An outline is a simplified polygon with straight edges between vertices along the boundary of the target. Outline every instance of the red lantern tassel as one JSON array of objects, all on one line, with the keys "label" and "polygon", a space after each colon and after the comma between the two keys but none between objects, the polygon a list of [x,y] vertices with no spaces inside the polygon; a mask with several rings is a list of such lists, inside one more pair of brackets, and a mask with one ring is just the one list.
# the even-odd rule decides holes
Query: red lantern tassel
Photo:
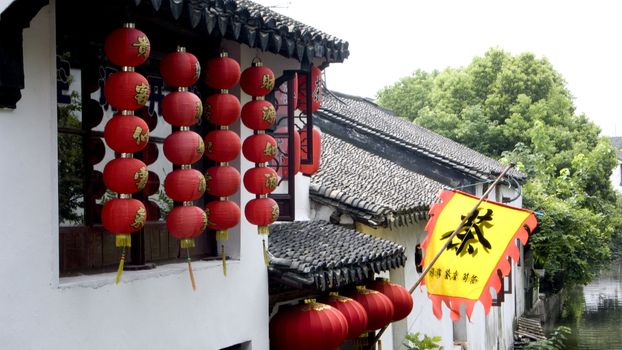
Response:
[{"label": "red lantern tassel", "polygon": [[262,242],[263,248],[263,252],[264,262],[265,266],[269,266],[269,257],[267,252],[265,239],[263,239]]},{"label": "red lantern tassel", "polygon": [[195,279],[192,268],[190,254],[189,255],[189,250],[187,247],[187,257],[188,269],[192,287],[193,291],[196,291],[196,284]]},{"label": "red lantern tassel", "polygon": [[124,267],[124,265],[126,250],[125,245],[122,250],[122,254],[120,260],[117,272],[115,279],[115,284],[118,285],[120,281]]},{"label": "red lantern tassel", "polygon": [[[226,255],[225,248],[224,244],[221,243],[222,262],[223,266],[223,274],[226,278],[227,273],[226,262]],[[228,231],[226,230],[217,230],[216,233],[216,239],[220,241],[227,240],[228,240]]]}]

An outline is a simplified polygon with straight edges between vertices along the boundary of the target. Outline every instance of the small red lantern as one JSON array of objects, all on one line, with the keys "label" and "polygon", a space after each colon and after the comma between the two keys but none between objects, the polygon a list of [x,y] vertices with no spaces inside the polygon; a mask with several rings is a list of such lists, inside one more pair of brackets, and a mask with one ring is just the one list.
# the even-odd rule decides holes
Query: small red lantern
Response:
[{"label": "small red lantern", "polygon": [[165,120],[170,124],[176,126],[191,126],[198,123],[203,113],[203,109],[201,101],[199,97],[193,93],[188,91],[174,91],[167,95],[162,100],[162,114]]},{"label": "small red lantern", "polygon": [[102,223],[109,232],[119,235],[126,235],[139,230],[143,227],[146,219],[146,209],[141,201],[134,199],[124,199],[114,198],[107,201],[104,205],[102,211]]},{"label": "small red lantern", "polygon": [[207,169],[205,174],[206,186],[206,193],[216,197],[228,197],[238,192],[240,187],[241,177],[237,169],[231,166],[215,166]]},{"label": "small red lantern", "polygon": [[368,318],[367,313],[361,304],[353,299],[335,294],[332,293],[324,302],[340,311],[344,316],[348,323],[348,333],[346,339],[354,340],[367,329]]},{"label": "small red lantern", "polygon": [[164,185],[166,194],[175,201],[183,202],[186,201],[193,201],[201,198],[205,191],[206,187],[205,179],[202,173],[194,169],[178,169],[168,174],[165,179]]},{"label": "small red lantern", "polygon": [[364,288],[365,287],[358,286],[355,292],[354,292],[349,296],[361,304],[367,312],[368,320],[367,330],[372,331],[379,329],[387,325],[392,321],[394,310],[394,308],[389,298],[383,294],[377,291]]},{"label": "small red lantern", "polygon": [[264,100],[253,100],[248,102],[242,107],[241,114],[242,121],[244,125],[253,130],[266,130],[274,124],[276,119],[276,111],[274,106],[270,101]]},{"label": "small red lantern", "polygon": [[206,66],[205,83],[212,88],[224,90],[229,89],[237,84],[240,78],[240,66],[238,62],[228,56],[227,52],[221,52],[220,57],[214,58],[208,61]]},{"label": "small red lantern", "polygon": [[242,152],[246,159],[254,163],[263,163],[268,162],[275,157],[277,150],[277,142],[272,136],[265,134],[255,134],[246,138],[243,143]]},{"label": "small red lantern", "polygon": [[241,109],[240,103],[237,97],[231,94],[222,93],[208,96],[205,100],[204,107],[206,119],[212,124],[219,125],[229,125],[235,122],[240,117]]},{"label": "small red lantern", "polygon": [[160,62],[160,72],[165,83],[170,86],[179,87],[188,87],[196,83],[200,76],[201,70],[200,65],[197,59],[193,54],[186,52],[184,47],[178,47],[178,51],[165,55]]},{"label": "small red lantern", "polygon": [[108,146],[115,151],[121,153],[135,153],[141,150],[147,145],[149,138],[149,129],[146,122],[141,118],[131,115],[125,115],[115,114],[106,124],[104,131],[104,137]]},{"label": "small red lantern", "polygon": [[207,203],[205,211],[208,221],[208,228],[219,231],[226,230],[235,226],[240,222],[240,210],[237,204],[231,201],[225,200],[219,200]]},{"label": "small red lantern", "polygon": [[275,222],[279,216],[279,207],[275,200],[271,198],[257,198],[249,201],[245,207],[245,216],[250,223],[258,226],[258,230],[260,234],[269,234],[269,225]]},{"label": "small red lantern", "polygon": [[215,130],[208,132],[204,139],[205,143],[205,156],[210,159],[217,162],[228,162],[237,158],[241,149],[241,144],[240,137],[234,132],[230,130]]},{"label": "small red lantern", "polygon": [[146,78],[140,74],[132,71],[121,71],[110,75],[105,81],[104,90],[104,94],[108,103],[113,107],[120,110],[135,110],[140,108],[146,104],[148,100],[150,92],[149,84]]},{"label": "small red lantern", "polygon": [[254,61],[252,66],[244,70],[241,75],[240,81],[240,85],[242,89],[246,94],[257,97],[258,96],[264,96],[268,94],[273,90],[275,82],[274,72],[268,68],[263,66],[262,61]]},{"label": "small red lantern", "polygon": [[273,192],[276,188],[278,184],[278,176],[275,170],[271,168],[265,167],[255,167],[257,168],[252,168],[246,171],[243,179],[245,188],[251,193],[259,195],[263,194],[267,194]]},{"label": "small red lantern", "polygon": [[413,300],[411,294],[403,287],[399,285],[382,279],[373,282],[369,287],[387,296],[391,301],[394,307],[394,314],[391,321],[397,321],[406,318],[410,313],[413,307]]},{"label": "small red lantern", "polygon": [[330,305],[318,303],[313,299],[305,301],[305,304],[285,308],[279,311],[270,321],[269,330],[270,342],[273,347],[278,350],[336,350],[346,338],[348,331],[348,322],[342,313],[338,310]]},{"label": "small red lantern", "polygon": [[[321,72],[319,68],[313,66],[311,69],[311,108],[312,112],[316,112],[320,108],[321,104],[322,94],[322,81]],[[308,73],[306,74],[301,74],[299,79],[298,90],[298,107],[302,112],[307,113],[307,79]]]},{"label": "small red lantern", "polygon": [[202,155],[205,150],[205,146],[203,140],[200,135],[192,131],[178,131],[169,135],[165,140],[163,146],[163,150],[165,155],[168,160],[177,165],[192,164],[201,159]]},{"label": "small red lantern", "polygon": [[[288,177],[289,157],[288,159],[289,154],[288,149],[289,149],[288,142],[289,142],[288,138],[277,138],[277,143],[279,151],[279,167],[278,172],[279,176],[284,177]],[[294,148],[293,155],[293,175],[296,175],[300,170],[300,155],[301,151],[300,142],[300,134],[294,130],[293,137]],[[275,130],[275,133],[280,133],[287,134],[288,132],[287,127],[280,127]]]},{"label": "small red lantern", "polygon": [[106,186],[108,188],[112,191],[121,194],[128,194],[135,193],[142,190],[145,186],[148,178],[148,173],[146,165],[140,160],[132,158],[116,158],[107,163],[104,168],[103,175],[103,179]]},{"label": "small red lantern", "polygon": [[184,241],[198,236],[207,228],[207,218],[204,211],[200,208],[196,206],[175,206],[167,216],[166,224],[170,234],[175,237],[182,240],[182,248],[188,248],[194,246],[193,242]]},{"label": "small red lantern", "polygon": [[146,61],[150,54],[150,42],[146,35],[141,31],[134,28],[133,24],[126,24],[126,26],[112,31],[106,38],[104,46],[104,50],[105,54],[112,63],[119,66],[129,66],[134,67],[140,65]]},{"label": "small red lantern", "polygon": [[[313,127],[312,131],[312,155],[311,164],[300,164],[300,171],[304,174],[310,176],[314,174],[318,171],[320,167],[321,151],[321,133],[317,128]],[[308,158],[307,153],[308,148],[307,137],[307,128],[303,128],[299,133],[302,147],[301,150],[303,158]]]}]

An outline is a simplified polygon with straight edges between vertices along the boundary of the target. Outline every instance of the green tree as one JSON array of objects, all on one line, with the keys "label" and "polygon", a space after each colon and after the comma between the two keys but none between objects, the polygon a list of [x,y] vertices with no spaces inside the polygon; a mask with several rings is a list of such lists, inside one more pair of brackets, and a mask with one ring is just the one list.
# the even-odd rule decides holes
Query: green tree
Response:
[{"label": "green tree", "polygon": [[616,154],[608,139],[600,136],[600,130],[583,115],[576,115],[571,95],[562,77],[545,58],[537,58],[531,53],[512,55],[500,49],[490,49],[481,57],[477,57],[466,67],[429,73],[418,71],[379,92],[378,103],[394,111],[401,116],[494,158],[504,161],[517,161],[520,169],[529,176],[523,187],[524,206],[545,214],[539,218],[539,225],[530,242],[536,259],[543,264],[546,270],[544,285],[555,291],[565,285],[587,283],[611,258],[610,244],[612,237],[616,237],[622,222],[617,196],[608,179],[616,162]]},{"label": "green tree", "polygon": [[[59,202],[59,219],[61,223],[80,223],[83,219],[83,215],[80,209],[84,208],[83,194],[84,192],[84,169],[82,149],[82,136],[65,133],[58,133],[58,140]],[[73,93],[71,97],[71,103],[64,105],[58,105],[57,109],[58,119],[58,126],[66,128],[81,128],[81,123],[75,114],[81,110],[80,98],[77,93]]]}]

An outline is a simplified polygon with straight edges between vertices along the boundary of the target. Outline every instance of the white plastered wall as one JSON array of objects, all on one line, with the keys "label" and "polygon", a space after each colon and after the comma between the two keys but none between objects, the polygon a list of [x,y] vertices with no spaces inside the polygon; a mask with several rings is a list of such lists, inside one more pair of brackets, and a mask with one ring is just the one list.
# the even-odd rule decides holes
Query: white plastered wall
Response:
[{"label": "white plastered wall", "polygon": [[[149,271],[125,272],[121,284],[115,287],[113,273],[59,279],[58,234],[56,87],[54,1],[51,5],[44,7],[24,32],[25,88],[16,110],[0,110],[0,189],[3,199],[0,203],[0,231],[3,243],[0,247],[0,311],[0,347],[10,349],[218,349],[250,340],[253,350],[268,349],[268,300],[267,275],[263,260],[260,237],[256,234],[256,228],[243,219],[240,226],[239,261],[229,261],[227,278],[223,277],[220,262],[194,262],[198,291],[192,292],[185,263],[163,265]],[[242,161],[242,173],[249,166]],[[242,192],[243,204],[249,194]],[[243,69],[250,62],[243,61]],[[249,56],[242,48],[243,57]]]}]

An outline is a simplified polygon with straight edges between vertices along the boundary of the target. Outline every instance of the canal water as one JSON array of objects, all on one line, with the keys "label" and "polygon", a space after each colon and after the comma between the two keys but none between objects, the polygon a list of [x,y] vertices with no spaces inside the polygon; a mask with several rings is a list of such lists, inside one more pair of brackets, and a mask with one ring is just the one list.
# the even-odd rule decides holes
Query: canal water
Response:
[{"label": "canal water", "polygon": [[568,340],[568,349],[613,350],[622,350],[622,260],[614,264],[609,270],[602,273],[600,277],[587,286],[579,287],[569,292],[564,306],[565,310],[561,324],[571,328],[572,332]]}]

